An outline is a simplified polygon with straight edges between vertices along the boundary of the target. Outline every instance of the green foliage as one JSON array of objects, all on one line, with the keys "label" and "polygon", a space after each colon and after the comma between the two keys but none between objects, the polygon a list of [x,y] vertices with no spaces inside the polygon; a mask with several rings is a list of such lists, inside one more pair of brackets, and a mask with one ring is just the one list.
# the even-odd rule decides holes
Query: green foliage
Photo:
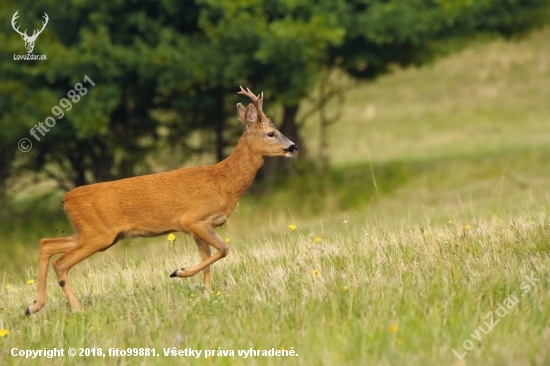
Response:
[{"label": "green foliage", "polygon": [[342,44],[331,49],[331,62],[356,77],[371,79],[387,72],[389,67],[395,64],[401,65],[422,64],[441,54],[445,49],[437,46],[443,41],[448,42],[456,38],[467,37],[481,33],[495,33],[507,36],[522,34],[541,21],[537,16],[538,12],[549,9],[547,2],[538,0],[522,1],[518,0],[446,1],[419,0],[409,1],[394,0],[388,1],[346,1],[347,10],[339,14],[338,24],[345,25],[346,36]]},{"label": "green foliage", "polygon": [[[1,124],[15,133],[2,143],[13,145],[20,137],[28,137],[28,131],[38,122],[52,115],[51,109],[78,82],[82,83],[85,74],[95,82],[96,86],[86,85],[89,90],[41,141],[35,142],[33,150],[20,158],[21,166],[36,170],[43,170],[55,163],[52,175],[66,186],[83,184],[87,181],[106,180],[137,173],[146,156],[158,147],[160,122],[151,118],[151,111],[166,104],[160,98],[160,80],[172,78],[166,74],[166,64],[181,61],[189,66],[188,70],[194,70],[192,60],[185,60],[185,53],[180,51],[186,44],[174,45],[177,33],[170,26],[162,27],[164,15],[174,9],[153,4],[149,9],[123,3],[91,4],[73,3],[74,7],[65,9],[51,9],[47,2],[28,2],[18,5],[27,22],[45,12],[49,13],[51,21],[37,42],[36,52],[47,52],[49,61],[21,63],[5,58],[0,67],[7,79],[13,80],[13,87],[24,92],[15,94],[10,90],[5,91],[13,98],[6,102],[0,118]],[[7,25],[15,9],[13,5],[2,8],[1,18]],[[21,53],[21,42],[10,42],[7,53]],[[183,132],[190,133],[192,128],[178,130],[178,138],[184,138]],[[147,11],[158,13],[156,17],[146,17]],[[181,140],[173,138],[175,144]]]},{"label": "green foliage", "polygon": [[[90,182],[112,179],[156,170],[150,158],[160,149],[178,149],[181,161],[196,152],[213,151],[219,160],[226,155],[226,146],[233,144],[241,128],[235,120],[236,86],[243,85],[265,92],[272,110],[275,102],[287,107],[296,106],[311,93],[324,68],[336,66],[359,78],[372,78],[387,72],[392,64],[424,63],[443,51],[434,45],[438,42],[481,32],[495,32],[506,35],[524,32],[540,21],[534,14],[546,4],[543,0],[439,1],[342,1],[257,1],[209,0],[136,3],[127,1],[88,3],[75,0],[66,8],[52,7],[49,1],[23,1],[16,4],[5,0],[0,11],[0,42],[4,45],[0,65],[0,127],[1,181],[24,170],[34,171],[55,179],[65,188]],[[33,149],[25,154],[15,150],[18,141],[38,122],[51,115],[51,109],[87,74],[96,84],[41,141],[34,141]],[[46,53],[49,60],[37,62],[13,61],[10,55],[23,53],[22,40],[10,27],[10,19],[17,9],[20,14],[19,24],[28,29],[35,27],[44,12],[49,14],[50,22],[36,44],[36,53]],[[215,136],[197,151],[189,141],[195,131],[204,131]],[[294,108],[282,117],[290,127],[291,139],[300,140]]]}]

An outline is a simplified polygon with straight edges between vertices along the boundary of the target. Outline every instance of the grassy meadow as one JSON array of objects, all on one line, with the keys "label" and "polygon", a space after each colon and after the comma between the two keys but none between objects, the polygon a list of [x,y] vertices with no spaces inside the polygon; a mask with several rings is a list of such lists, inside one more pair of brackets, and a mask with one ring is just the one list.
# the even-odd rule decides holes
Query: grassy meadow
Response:
[{"label": "grassy meadow", "polygon": [[[69,272],[73,287],[85,310],[72,313],[50,269],[47,306],[33,317],[24,317],[25,307],[36,298],[37,243],[41,237],[61,236],[70,228],[59,203],[62,192],[53,190],[47,181],[14,195],[0,211],[0,268],[0,364],[115,364],[329,365],[550,365],[550,62],[550,29],[546,28],[516,42],[480,42],[424,68],[399,70],[368,85],[339,81],[350,86],[340,120],[330,129],[329,155],[333,168],[323,176],[312,174],[292,178],[265,197],[245,196],[226,225],[217,231],[230,241],[230,255],[212,266],[215,295],[203,297],[202,274],[188,279],[168,278],[173,269],[197,264],[200,256],[192,239],[177,233],[174,245],[164,237],[126,241],[81,263]],[[9,355],[12,349],[71,348],[103,349],[154,348],[159,356],[93,356],[26,359]],[[238,356],[238,350],[294,350],[296,357]],[[316,121],[311,117],[304,127],[310,153],[316,154],[318,134]],[[201,358],[164,356],[164,349],[202,350]],[[232,350],[235,356],[205,356],[205,350]]]}]

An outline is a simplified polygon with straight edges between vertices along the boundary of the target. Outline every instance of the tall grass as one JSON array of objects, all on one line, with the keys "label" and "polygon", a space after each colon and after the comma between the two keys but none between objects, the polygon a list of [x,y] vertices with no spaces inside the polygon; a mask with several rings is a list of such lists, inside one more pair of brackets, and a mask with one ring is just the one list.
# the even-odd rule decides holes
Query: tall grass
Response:
[{"label": "tall grass", "polygon": [[[23,317],[24,308],[36,297],[36,283],[31,285],[25,281],[36,278],[34,271],[22,276],[5,273],[0,282],[2,297],[0,317],[9,334],[1,339],[1,364],[102,364],[106,362],[123,365],[176,363],[180,364],[321,365],[396,364],[419,365],[460,364],[452,349],[463,355],[463,343],[469,339],[475,346],[464,358],[464,364],[505,365],[545,365],[549,363],[550,315],[550,220],[547,210],[510,217],[504,216],[465,223],[463,218],[456,217],[444,225],[417,225],[405,223],[398,228],[387,228],[383,222],[357,223],[350,221],[313,232],[305,228],[292,231],[282,226],[278,235],[264,240],[244,241],[232,246],[230,255],[213,266],[215,293],[209,300],[202,294],[202,275],[183,280],[167,277],[176,268],[196,263],[199,259],[194,244],[178,235],[175,249],[163,238],[156,239],[159,251],[142,259],[133,255],[131,246],[125,255],[113,257],[101,253],[101,264],[76,266],[70,275],[73,286],[84,307],[84,313],[72,313],[51,272],[49,280],[49,300],[44,310],[29,318]],[[20,349],[65,348],[101,348],[105,354],[109,348],[156,348],[159,357],[68,357],[53,359],[40,358],[25,362],[8,354],[14,346]],[[482,333],[480,342],[470,336],[485,321],[484,317],[514,292],[521,295],[526,274],[539,280],[487,335]],[[236,357],[215,356],[208,359],[166,358],[162,348],[234,350]],[[248,349],[295,349],[297,357],[237,357],[237,350]]]}]

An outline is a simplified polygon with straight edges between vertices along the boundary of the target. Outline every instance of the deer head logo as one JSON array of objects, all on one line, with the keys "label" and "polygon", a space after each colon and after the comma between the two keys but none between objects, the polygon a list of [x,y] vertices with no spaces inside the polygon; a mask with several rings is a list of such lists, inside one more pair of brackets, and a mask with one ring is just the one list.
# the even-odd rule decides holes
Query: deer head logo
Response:
[{"label": "deer head logo", "polygon": [[26,28],[24,32],[19,31],[19,27],[16,28],[16,20],[19,16],[18,15],[18,11],[16,11],[12,18],[11,24],[14,30],[19,34],[20,34],[25,43],[25,47],[28,54],[32,53],[36,40],[39,34],[43,31],[47,24],[49,19],[46,12],[44,16],[45,22],[43,22],[43,27],[39,31],[35,29],[33,33],[30,37],[26,33]]}]

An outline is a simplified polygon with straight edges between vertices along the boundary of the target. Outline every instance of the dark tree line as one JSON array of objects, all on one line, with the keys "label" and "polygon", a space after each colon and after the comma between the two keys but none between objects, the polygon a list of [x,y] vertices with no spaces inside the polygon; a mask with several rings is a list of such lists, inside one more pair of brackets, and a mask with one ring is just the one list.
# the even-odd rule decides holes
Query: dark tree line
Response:
[{"label": "dark tree line", "polygon": [[[392,65],[421,65],[449,51],[449,44],[483,32],[509,37],[523,33],[546,21],[548,2],[544,0],[486,0],[468,1],[446,0],[318,0],[289,1],[275,0],[236,2],[229,0],[167,0],[152,2],[91,2],[69,1],[62,7],[45,0],[27,1],[1,1],[0,18],[0,187],[4,187],[7,179],[25,172],[53,178],[64,188],[156,171],[149,158],[160,150],[171,151],[170,157],[179,162],[197,153],[212,152],[218,160],[223,159],[242,130],[235,116],[238,85],[248,86],[255,92],[265,91],[267,111],[279,116],[280,131],[304,148],[298,117],[301,104],[330,70],[339,69],[357,79],[373,79],[389,71]],[[52,110],[86,75],[94,81],[95,86],[86,85],[87,91],[40,141],[34,141],[28,132],[37,123],[52,115]],[[47,54],[47,61],[15,61],[12,55],[25,53],[21,37],[11,29],[11,18],[18,9],[21,29],[39,28],[42,14],[47,13],[50,21],[36,42],[34,54]],[[29,138],[33,143],[32,151],[23,153],[16,148],[20,138]],[[307,159],[307,150],[300,155]]]}]

